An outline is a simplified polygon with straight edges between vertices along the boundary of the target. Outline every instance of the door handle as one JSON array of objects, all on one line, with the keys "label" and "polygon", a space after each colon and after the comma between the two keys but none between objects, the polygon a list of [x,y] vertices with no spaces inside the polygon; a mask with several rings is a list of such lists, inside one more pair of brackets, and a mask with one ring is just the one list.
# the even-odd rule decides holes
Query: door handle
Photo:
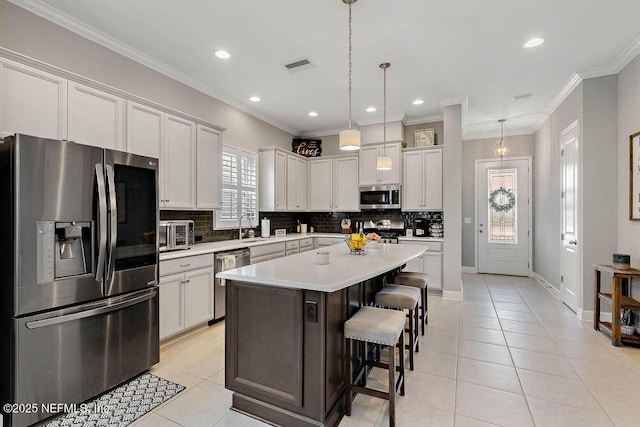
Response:
[{"label": "door handle", "polygon": [[96,180],[98,193],[99,213],[98,223],[99,229],[99,246],[96,273],[96,280],[103,281],[105,253],[107,242],[107,199],[103,165],[100,163],[95,165],[96,173]]},{"label": "door handle", "polygon": [[573,245],[577,245],[577,240],[572,240],[568,242],[568,244]]}]

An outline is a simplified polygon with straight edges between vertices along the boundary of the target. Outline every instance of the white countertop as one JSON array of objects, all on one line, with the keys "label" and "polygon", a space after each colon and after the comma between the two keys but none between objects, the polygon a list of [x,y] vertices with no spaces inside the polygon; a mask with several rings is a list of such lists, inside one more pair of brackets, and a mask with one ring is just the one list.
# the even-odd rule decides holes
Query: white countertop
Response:
[{"label": "white countertop", "polygon": [[[306,238],[322,237],[329,238],[343,238],[345,234],[337,233],[293,233],[282,237],[257,238],[237,240],[227,240],[215,242],[201,243],[194,245],[191,249],[166,252],[160,252],[160,261],[186,257],[189,256],[206,254],[255,246],[301,239]],[[418,242],[422,241],[431,242],[442,242],[445,240],[441,238],[410,237],[402,236],[399,241],[405,241]]]},{"label": "white countertop", "polygon": [[[271,286],[327,292],[334,292],[379,275],[401,266],[422,254],[425,249],[416,245],[404,245],[371,243],[366,246],[366,255],[351,255],[346,244],[339,244],[315,250],[293,255],[218,273],[215,277]],[[321,250],[329,252],[330,263],[326,265],[316,265],[316,252]]]}]

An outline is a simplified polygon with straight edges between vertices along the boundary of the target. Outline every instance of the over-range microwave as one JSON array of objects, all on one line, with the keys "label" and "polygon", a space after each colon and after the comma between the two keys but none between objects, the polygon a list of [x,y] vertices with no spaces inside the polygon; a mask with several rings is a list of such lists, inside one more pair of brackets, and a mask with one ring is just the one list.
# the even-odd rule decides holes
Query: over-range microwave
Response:
[{"label": "over-range microwave", "polygon": [[191,220],[174,220],[170,221],[159,221],[159,251],[166,251],[180,249],[188,249],[194,245],[194,222]]},{"label": "over-range microwave", "polygon": [[360,186],[360,209],[401,209],[401,185],[377,185],[375,186]]}]

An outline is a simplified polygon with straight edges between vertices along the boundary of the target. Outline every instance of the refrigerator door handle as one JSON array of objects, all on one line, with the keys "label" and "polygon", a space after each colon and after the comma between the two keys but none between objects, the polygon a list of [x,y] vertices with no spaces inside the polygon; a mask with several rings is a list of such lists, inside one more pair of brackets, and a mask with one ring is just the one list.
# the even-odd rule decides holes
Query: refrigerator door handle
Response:
[{"label": "refrigerator door handle", "polygon": [[98,196],[99,214],[98,220],[99,228],[99,237],[98,256],[96,272],[96,281],[102,281],[104,273],[105,254],[107,242],[107,199],[105,182],[103,164],[99,163],[95,165]]},{"label": "refrigerator door handle", "polygon": [[73,313],[35,321],[27,322],[26,325],[28,329],[37,329],[86,318],[109,313],[146,301],[156,296],[157,291],[154,289],[153,291],[148,293],[113,304],[106,304],[102,306],[83,311]]},{"label": "refrigerator door handle", "polygon": [[[117,202],[113,166],[109,164],[105,165],[109,192],[110,222],[109,254],[107,266],[107,286],[110,288],[112,283],[115,264],[115,253],[117,238]],[[108,289],[107,295],[112,290]]]}]

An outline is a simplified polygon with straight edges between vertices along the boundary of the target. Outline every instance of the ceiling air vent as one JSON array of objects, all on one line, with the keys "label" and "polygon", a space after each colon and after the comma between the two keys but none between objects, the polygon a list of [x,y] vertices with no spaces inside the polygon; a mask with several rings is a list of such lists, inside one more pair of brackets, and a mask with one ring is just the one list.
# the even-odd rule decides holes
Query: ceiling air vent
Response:
[{"label": "ceiling air vent", "polygon": [[512,99],[515,102],[524,100],[529,98],[534,94],[532,93],[525,93],[527,94],[522,94],[513,96]]},{"label": "ceiling air vent", "polygon": [[284,64],[285,68],[292,72],[296,72],[309,68],[313,67],[313,65],[310,60],[306,59],[302,59],[286,64]]}]

